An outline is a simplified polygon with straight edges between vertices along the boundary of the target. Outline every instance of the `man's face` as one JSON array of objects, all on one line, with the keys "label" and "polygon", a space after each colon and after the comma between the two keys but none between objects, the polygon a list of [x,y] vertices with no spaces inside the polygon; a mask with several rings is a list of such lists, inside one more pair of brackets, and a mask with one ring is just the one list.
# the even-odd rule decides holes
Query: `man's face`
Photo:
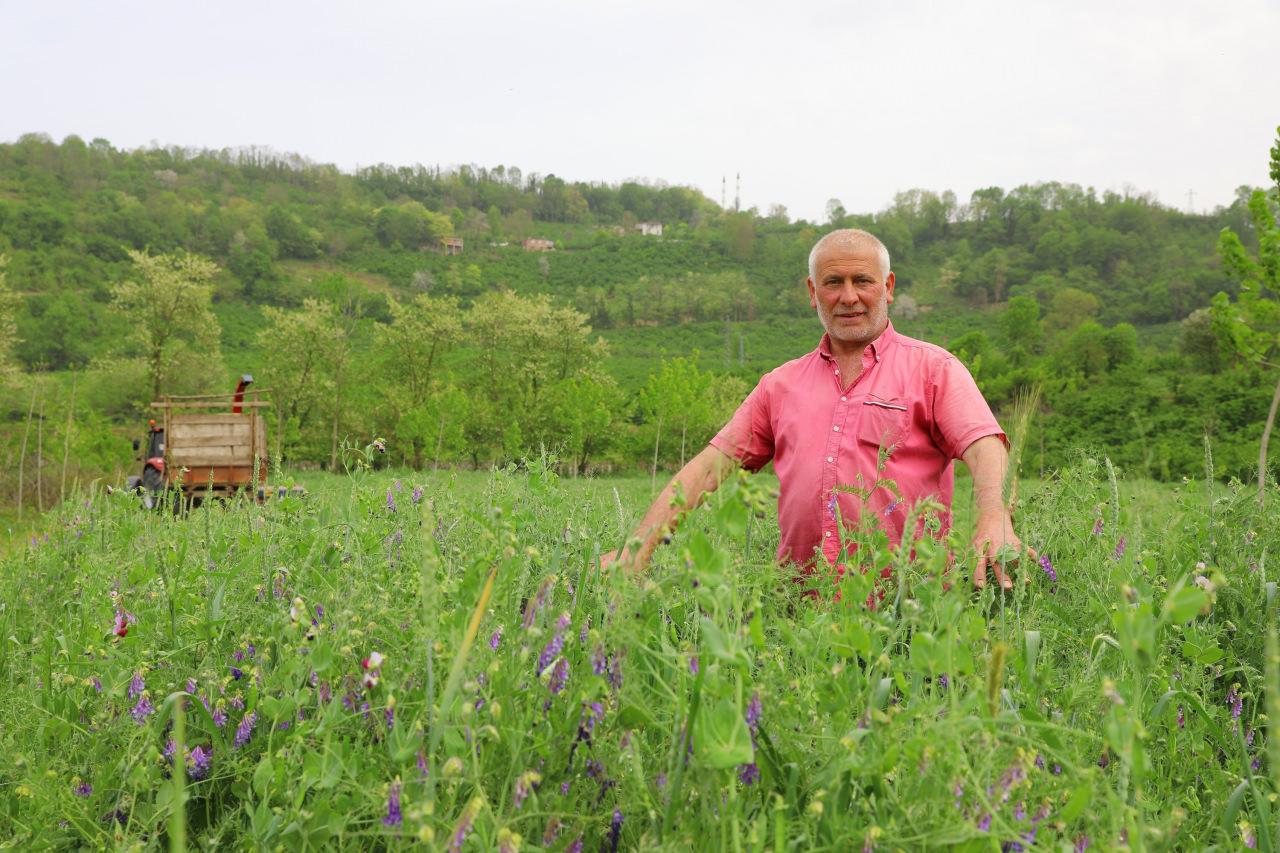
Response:
[{"label": "man's face", "polygon": [[872,247],[854,248],[835,246],[821,251],[815,259],[814,276],[807,281],[812,306],[816,308],[821,322],[833,343],[855,346],[864,346],[877,338],[888,325],[888,304],[893,302],[894,276],[882,270],[878,253]]}]

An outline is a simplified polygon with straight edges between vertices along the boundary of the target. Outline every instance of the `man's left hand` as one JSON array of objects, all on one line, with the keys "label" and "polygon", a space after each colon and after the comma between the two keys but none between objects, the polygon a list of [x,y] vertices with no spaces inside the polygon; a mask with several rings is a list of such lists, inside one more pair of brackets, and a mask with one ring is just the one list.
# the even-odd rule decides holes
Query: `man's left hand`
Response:
[{"label": "man's left hand", "polygon": [[977,557],[977,562],[973,577],[974,585],[980,589],[986,586],[989,570],[993,572],[1000,586],[1006,590],[1011,589],[1013,584],[1008,569],[1017,565],[1024,553],[1033,561],[1038,556],[1029,548],[1025,548],[1013,528],[1012,520],[1008,512],[1002,509],[996,511],[980,512],[976,523],[973,544]]}]

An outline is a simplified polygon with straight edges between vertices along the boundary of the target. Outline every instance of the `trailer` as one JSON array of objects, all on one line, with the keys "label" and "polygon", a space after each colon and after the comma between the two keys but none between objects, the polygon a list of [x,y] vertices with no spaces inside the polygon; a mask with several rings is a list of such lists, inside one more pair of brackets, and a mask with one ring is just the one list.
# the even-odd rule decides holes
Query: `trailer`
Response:
[{"label": "trailer", "polygon": [[[247,390],[253,377],[245,375],[232,394],[165,396],[150,405],[159,414],[159,422],[151,420],[142,477],[130,477],[130,486],[142,491],[145,504],[153,507],[165,493],[192,505],[211,497],[227,498],[239,492],[251,492],[260,500],[265,496],[268,464],[265,420],[261,414],[271,403],[260,398],[264,392]],[[141,442],[134,440],[135,449],[141,449]]]}]

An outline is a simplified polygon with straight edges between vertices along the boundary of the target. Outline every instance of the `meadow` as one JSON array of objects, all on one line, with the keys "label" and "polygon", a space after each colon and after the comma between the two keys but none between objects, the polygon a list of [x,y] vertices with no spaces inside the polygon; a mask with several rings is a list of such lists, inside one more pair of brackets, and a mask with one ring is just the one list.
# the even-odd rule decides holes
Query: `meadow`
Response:
[{"label": "meadow", "polygon": [[962,553],[968,520],[962,479],[952,538],[893,553],[879,535],[854,529],[862,564],[840,577],[821,572],[798,579],[775,566],[774,482],[766,476],[731,481],[693,515],[640,579],[599,571],[598,555],[619,545],[651,496],[650,478],[562,479],[545,458],[484,473],[376,471],[376,450],[350,451],[347,476],[304,475],[308,495],[146,514],[127,493],[84,493],[44,516],[32,538],[11,544],[0,579],[0,847],[19,849],[275,849],[622,850],[891,850],[1274,849],[1277,758],[1265,723],[1277,700],[1270,556],[1280,542],[1273,509],[1258,506],[1256,488],[1189,479],[1176,486],[1127,481],[1106,461],[1087,457],[1020,488],[1018,531],[1043,557],[1020,570],[1013,591],[974,590],[948,552]]}]

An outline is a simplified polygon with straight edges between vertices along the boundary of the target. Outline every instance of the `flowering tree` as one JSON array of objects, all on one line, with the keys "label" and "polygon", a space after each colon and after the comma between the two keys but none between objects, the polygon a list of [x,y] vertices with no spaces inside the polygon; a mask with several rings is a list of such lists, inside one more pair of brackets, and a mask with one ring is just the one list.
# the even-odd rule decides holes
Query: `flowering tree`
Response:
[{"label": "flowering tree", "polygon": [[[138,278],[120,283],[112,289],[112,305],[130,320],[134,339],[145,361],[154,399],[159,396],[162,388],[179,372],[177,368],[186,355],[206,365],[205,375],[221,377],[220,350],[220,327],[211,307],[212,293],[211,281],[219,268],[206,258],[186,253],[153,255],[131,250],[129,254],[139,274]],[[207,364],[218,364],[217,370],[207,370]]]},{"label": "flowering tree", "polygon": [[[1251,257],[1237,234],[1225,228],[1220,235],[1219,249],[1227,270],[1241,281],[1241,290],[1238,300],[1233,304],[1224,293],[1218,293],[1213,300],[1214,321],[1223,336],[1228,339],[1239,356],[1257,365],[1280,370],[1280,281],[1280,226],[1277,222],[1276,210],[1280,203],[1280,128],[1277,128],[1277,140],[1270,152],[1270,177],[1276,186],[1269,191],[1257,190],[1252,193],[1248,205],[1258,244],[1257,257]],[[1260,444],[1258,482],[1260,503],[1265,495],[1266,463],[1269,440],[1280,404],[1280,381],[1278,381],[1264,426]]]}]

